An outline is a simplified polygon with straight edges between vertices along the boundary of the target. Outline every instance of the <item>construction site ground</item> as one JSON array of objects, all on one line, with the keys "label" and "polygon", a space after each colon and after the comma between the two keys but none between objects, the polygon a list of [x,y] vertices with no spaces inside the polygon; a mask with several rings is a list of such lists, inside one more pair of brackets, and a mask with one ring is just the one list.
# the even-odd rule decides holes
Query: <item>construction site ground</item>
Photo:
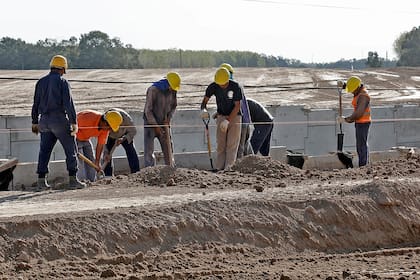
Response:
[{"label": "construction site ground", "polygon": [[[413,150],[397,159],[378,162],[361,168],[324,171],[318,170],[302,170],[265,157],[249,156],[238,161],[231,171],[217,172],[161,166],[146,168],[135,174],[123,174],[100,180],[81,190],[67,190],[61,184],[48,191],[9,191],[0,193],[0,279],[285,279],[420,279],[420,178],[420,155]],[[244,82],[248,95],[267,104],[304,105],[312,108],[337,107],[337,91],[329,88],[337,78],[346,78],[352,73],[348,71],[301,69],[242,69],[237,70],[237,79]],[[85,80],[71,83],[77,108],[104,110],[114,105],[129,110],[143,110],[146,84],[163,76],[167,70],[70,70],[67,79]],[[400,68],[359,72],[367,85],[379,89],[372,91],[372,102],[379,105],[418,104],[419,68]],[[29,115],[35,82],[32,78],[40,77],[46,71],[0,71],[0,77],[20,77],[28,80],[0,80],[0,108],[3,115]],[[214,69],[179,69],[185,85],[179,95],[179,108],[198,108],[206,85],[212,80]],[[131,84],[111,83],[113,81],[137,82]],[[107,83],[88,82],[101,80]]]}]

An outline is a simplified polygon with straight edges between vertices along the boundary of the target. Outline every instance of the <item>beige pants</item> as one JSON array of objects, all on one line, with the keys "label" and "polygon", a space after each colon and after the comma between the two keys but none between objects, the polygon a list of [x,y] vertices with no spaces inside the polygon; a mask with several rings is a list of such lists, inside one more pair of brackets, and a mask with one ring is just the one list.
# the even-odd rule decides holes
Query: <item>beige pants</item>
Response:
[{"label": "beige pants", "polygon": [[241,116],[239,115],[234,118],[229,124],[227,132],[222,132],[220,128],[220,123],[228,117],[226,116],[218,115],[216,123],[217,125],[217,130],[216,134],[217,142],[217,152],[216,169],[221,170],[228,169],[235,163],[240,139],[241,131]]}]

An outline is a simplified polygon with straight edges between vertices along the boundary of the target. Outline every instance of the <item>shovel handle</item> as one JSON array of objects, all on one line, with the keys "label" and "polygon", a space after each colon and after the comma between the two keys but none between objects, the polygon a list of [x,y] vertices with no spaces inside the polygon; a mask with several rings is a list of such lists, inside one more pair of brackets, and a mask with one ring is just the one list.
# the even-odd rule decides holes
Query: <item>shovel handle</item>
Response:
[{"label": "shovel handle", "polygon": [[102,171],[101,168],[94,163],[88,158],[82,154],[80,153],[78,153],[78,157],[85,162],[90,166],[96,170],[98,172]]}]

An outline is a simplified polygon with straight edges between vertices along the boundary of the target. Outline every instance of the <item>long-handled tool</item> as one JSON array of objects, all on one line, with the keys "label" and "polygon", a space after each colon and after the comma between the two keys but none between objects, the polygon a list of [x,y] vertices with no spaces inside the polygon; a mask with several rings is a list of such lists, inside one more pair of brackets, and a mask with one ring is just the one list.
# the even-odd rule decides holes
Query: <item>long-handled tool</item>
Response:
[{"label": "long-handled tool", "polygon": [[168,153],[170,164],[171,167],[176,167],[174,159],[173,150],[171,135],[171,129],[169,125],[166,128],[167,145]]},{"label": "long-handled tool", "polygon": [[[337,134],[337,154],[339,159],[346,167],[347,168],[353,168],[353,164],[351,156],[343,152],[343,146],[344,134],[342,128],[342,124],[341,121],[339,125],[340,131],[341,132]],[[340,118],[342,115],[342,92],[343,86],[338,85],[339,103],[339,113],[338,111]]]},{"label": "long-handled tool", "polygon": [[212,156],[211,142],[210,142],[209,125],[210,118],[206,119],[203,119],[203,123],[205,124],[205,131],[207,142],[208,153],[211,166],[211,171],[215,172],[216,170],[213,165]]},{"label": "long-handled tool", "polygon": [[94,163],[88,158],[82,154],[80,153],[78,153],[78,157],[85,162],[90,166],[96,170],[97,171],[97,175],[98,179],[104,178],[105,176],[104,171],[98,166]]},{"label": "long-handled tool", "polygon": [[103,164],[101,166],[101,170],[104,170],[105,168],[112,159],[112,155],[118,145],[117,144],[117,140],[116,140],[110,151],[108,153],[108,158],[104,160]]}]

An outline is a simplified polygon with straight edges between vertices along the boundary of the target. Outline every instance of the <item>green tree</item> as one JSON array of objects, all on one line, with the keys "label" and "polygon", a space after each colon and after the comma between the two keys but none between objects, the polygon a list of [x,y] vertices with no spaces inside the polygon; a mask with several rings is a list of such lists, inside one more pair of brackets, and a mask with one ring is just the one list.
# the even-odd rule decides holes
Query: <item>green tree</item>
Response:
[{"label": "green tree", "polygon": [[394,42],[394,49],[398,57],[397,66],[420,66],[420,26],[418,27],[414,27],[411,31],[402,33]]},{"label": "green tree", "polygon": [[381,67],[382,65],[382,59],[379,57],[377,52],[369,51],[368,54],[368,56],[366,64],[369,67]]}]

